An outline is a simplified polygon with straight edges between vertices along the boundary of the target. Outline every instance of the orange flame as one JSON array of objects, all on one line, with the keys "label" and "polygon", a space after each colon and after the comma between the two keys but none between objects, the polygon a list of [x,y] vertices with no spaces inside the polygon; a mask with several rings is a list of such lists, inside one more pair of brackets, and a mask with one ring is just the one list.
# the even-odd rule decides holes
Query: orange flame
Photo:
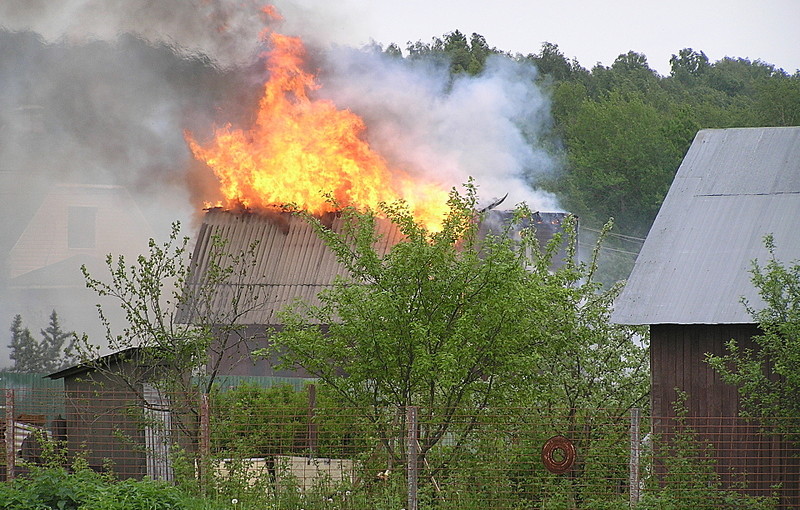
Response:
[{"label": "orange flame", "polygon": [[[390,169],[386,161],[362,139],[365,125],[361,118],[349,110],[338,109],[332,101],[310,99],[308,93],[319,88],[313,75],[303,70],[305,49],[301,39],[271,32],[266,34],[272,49],[267,55],[267,66],[270,78],[265,84],[255,124],[250,130],[234,129],[229,125],[216,130],[214,139],[207,145],[200,145],[188,132],[186,138],[194,156],[209,165],[219,180],[226,207],[267,208],[290,204],[315,214],[330,212],[334,208],[326,195],[334,199],[339,206],[353,206],[377,210],[379,204],[405,200],[418,223],[432,230],[438,230],[447,210],[447,192],[433,183],[420,182],[398,169]],[[275,11],[264,11],[272,17]]]}]

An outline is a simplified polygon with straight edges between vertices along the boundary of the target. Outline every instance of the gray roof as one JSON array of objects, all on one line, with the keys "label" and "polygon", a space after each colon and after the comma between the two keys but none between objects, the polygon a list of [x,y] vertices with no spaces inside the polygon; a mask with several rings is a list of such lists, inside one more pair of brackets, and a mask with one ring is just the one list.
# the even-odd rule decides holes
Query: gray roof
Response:
[{"label": "gray roof", "polygon": [[[245,276],[231,285],[218,287],[214,294],[216,312],[224,314],[232,305],[235,289],[245,287],[247,296],[257,298],[257,306],[247,306],[248,311],[235,322],[239,324],[280,325],[277,313],[299,298],[310,304],[320,304],[317,295],[332,283],[336,275],[347,276],[347,272],[306,220],[295,214],[275,212],[264,213],[232,212],[212,208],[205,215],[197,240],[192,259],[195,271],[188,284],[193,285],[206,273],[210,258],[215,252],[212,246],[216,236],[226,241],[225,252],[232,254],[247,252],[250,246],[254,246],[255,266],[247,271]],[[378,221],[378,235],[382,236],[376,249],[380,253],[386,253],[400,240],[400,234],[393,224]],[[329,214],[325,220],[334,231],[341,231],[343,221],[339,215]],[[184,313],[180,321],[191,321]]]},{"label": "gray roof", "polygon": [[643,246],[627,284],[616,303],[612,321],[624,324],[734,324],[754,322],[740,301],[745,298],[758,308],[762,303],[750,279],[753,259],[765,264],[769,255],[762,241],[766,234],[773,234],[777,246],[776,257],[788,264],[800,258],[800,127],[779,128],[743,128],[700,131],[684,159]]}]

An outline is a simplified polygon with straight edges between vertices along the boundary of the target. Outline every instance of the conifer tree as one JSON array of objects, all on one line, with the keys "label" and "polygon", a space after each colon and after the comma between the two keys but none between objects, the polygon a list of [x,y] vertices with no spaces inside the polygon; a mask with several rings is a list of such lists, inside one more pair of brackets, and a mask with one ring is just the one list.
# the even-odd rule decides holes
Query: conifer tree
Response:
[{"label": "conifer tree", "polygon": [[53,309],[47,328],[39,330],[43,338],[39,341],[34,338],[29,329],[23,326],[22,316],[18,314],[14,317],[10,330],[12,334],[11,342],[8,346],[11,350],[10,358],[14,362],[11,371],[21,373],[48,373],[56,371],[72,363],[73,355],[74,333],[64,331],[61,327],[57,313]]}]

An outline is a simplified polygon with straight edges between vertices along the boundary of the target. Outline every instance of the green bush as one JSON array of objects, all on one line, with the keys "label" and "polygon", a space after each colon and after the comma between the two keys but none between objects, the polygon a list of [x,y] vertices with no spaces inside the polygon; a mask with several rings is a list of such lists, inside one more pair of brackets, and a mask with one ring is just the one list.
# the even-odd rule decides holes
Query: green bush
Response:
[{"label": "green bush", "polygon": [[149,480],[135,480],[115,481],[107,476],[99,474],[87,468],[78,468],[73,473],[62,467],[32,467],[29,475],[17,478],[11,482],[0,484],[0,508],[20,510],[210,510],[218,508],[211,503],[182,494],[176,487],[166,483]]}]

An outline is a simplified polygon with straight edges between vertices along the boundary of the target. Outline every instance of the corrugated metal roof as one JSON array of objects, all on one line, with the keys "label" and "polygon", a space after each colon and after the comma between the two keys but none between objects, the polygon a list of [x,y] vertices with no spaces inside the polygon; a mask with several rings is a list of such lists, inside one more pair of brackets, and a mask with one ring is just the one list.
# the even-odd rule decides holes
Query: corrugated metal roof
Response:
[{"label": "corrugated metal roof", "polygon": [[767,261],[768,253],[762,241],[766,234],[774,234],[778,258],[788,263],[800,259],[800,127],[780,128],[743,128],[700,131],[684,159],[643,246],[627,284],[616,303],[612,321],[624,324],[733,324],[754,322],[741,303],[743,297],[758,306],[762,302],[750,280],[752,260]]},{"label": "corrugated metal roof", "polygon": [[[197,240],[192,260],[196,268],[191,284],[196,284],[209,267],[209,259],[215,251],[212,247],[215,237],[226,240],[225,252],[231,254],[247,252],[250,246],[254,246],[255,266],[247,271],[243,279],[218,287],[214,293],[215,311],[230,308],[236,287],[245,286],[247,297],[257,297],[257,305],[238,319],[238,324],[255,324],[274,325],[279,323],[277,313],[298,298],[309,304],[320,304],[317,295],[331,284],[336,275],[347,275],[346,270],[340,265],[331,251],[302,217],[287,213],[241,213],[212,209],[206,213]],[[379,253],[385,253],[400,240],[400,232],[389,222],[378,222],[378,234],[382,236],[377,247]],[[330,226],[335,231],[340,231],[344,223],[339,215],[329,215]]]}]

